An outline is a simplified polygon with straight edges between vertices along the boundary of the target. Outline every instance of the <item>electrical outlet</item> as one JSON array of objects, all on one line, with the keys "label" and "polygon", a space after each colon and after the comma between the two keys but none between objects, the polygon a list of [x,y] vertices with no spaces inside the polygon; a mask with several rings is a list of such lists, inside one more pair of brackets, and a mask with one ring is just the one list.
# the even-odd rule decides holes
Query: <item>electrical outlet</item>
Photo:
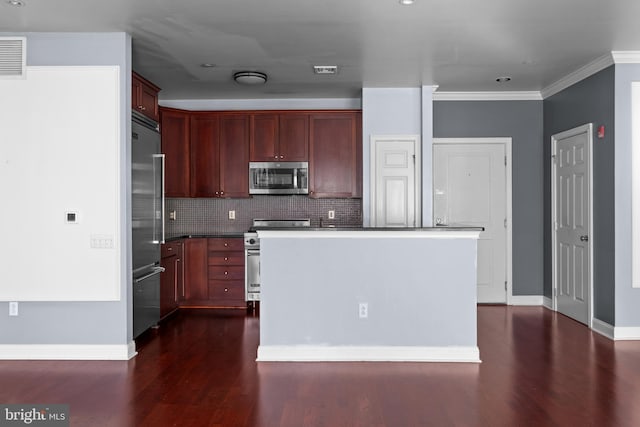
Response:
[{"label": "electrical outlet", "polygon": [[359,318],[368,318],[368,303],[359,303]]},{"label": "electrical outlet", "polygon": [[177,215],[175,210],[173,210],[169,212],[169,220],[174,220],[174,222],[177,218]]},{"label": "electrical outlet", "polygon": [[235,210],[229,210],[228,213],[228,218],[231,220],[235,220],[236,218],[236,214]]},{"label": "electrical outlet", "polygon": [[18,316],[18,302],[9,302],[9,316]]},{"label": "electrical outlet", "polygon": [[335,210],[329,210],[328,213],[328,219],[335,219]]}]

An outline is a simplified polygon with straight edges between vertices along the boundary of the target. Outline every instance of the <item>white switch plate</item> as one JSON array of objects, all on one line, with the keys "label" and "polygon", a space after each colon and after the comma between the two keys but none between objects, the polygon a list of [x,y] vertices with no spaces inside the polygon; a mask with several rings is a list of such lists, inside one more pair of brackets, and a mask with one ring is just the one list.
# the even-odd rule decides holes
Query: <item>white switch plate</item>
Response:
[{"label": "white switch plate", "polygon": [[9,302],[9,316],[18,316],[18,302]]},{"label": "white switch plate", "polygon": [[113,249],[114,245],[114,240],[112,235],[90,235],[90,247],[96,249]]},{"label": "white switch plate", "polygon": [[335,210],[329,210],[328,213],[328,219],[335,219]]},{"label": "white switch plate", "polygon": [[228,213],[228,218],[231,220],[235,220],[236,216],[235,210],[229,210]]},{"label": "white switch plate", "polygon": [[169,220],[175,220],[177,219],[177,215],[175,210],[173,210],[169,212]]}]

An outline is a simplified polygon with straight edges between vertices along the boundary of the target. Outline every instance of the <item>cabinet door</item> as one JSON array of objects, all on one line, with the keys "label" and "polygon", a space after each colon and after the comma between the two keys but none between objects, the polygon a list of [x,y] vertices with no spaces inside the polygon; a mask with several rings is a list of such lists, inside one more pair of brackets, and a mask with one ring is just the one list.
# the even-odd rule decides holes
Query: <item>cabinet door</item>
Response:
[{"label": "cabinet door", "polygon": [[203,114],[191,116],[190,149],[191,168],[190,173],[190,182],[191,196],[196,197],[214,197],[219,196],[220,188],[220,161],[219,138],[219,114]]},{"label": "cabinet door", "polygon": [[286,161],[308,161],[309,133],[309,116],[306,114],[292,113],[282,113],[279,118],[279,159]]},{"label": "cabinet door", "polygon": [[190,160],[189,156],[190,126],[189,113],[173,110],[161,109],[161,129],[162,151],[165,155],[165,195],[168,197],[188,197],[190,194]]},{"label": "cabinet door", "polygon": [[156,121],[159,121],[158,98],[158,93],[160,89],[142,77],[133,72],[132,77],[132,109],[137,111]]},{"label": "cabinet door", "polygon": [[220,117],[220,163],[221,172],[220,179],[221,183],[220,188],[220,197],[234,198],[249,197],[248,188],[249,136],[249,114],[234,114],[222,114]]},{"label": "cabinet door", "polygon": [[358,193],[357,162],[356,112],[347,112],[345,113],[319,113],[310,115],[310,197],[344,198],[357,197]]},{"label": "cabinet door", "polygon": [[250,161],[273,161],[278,160],[278,153],[277,149],[278,139],[278,115],[274,114],[252,114],[251,119],[250,157]]},{"label": "cabinet door", "polygon": [[178,259],[177,255],[174,255],[162,258],[161,264],[166,270],[161,274],[160,281],[160,318],[162,318],[173,311],[177,306],[177,265],[176,263]]},{"label": "cabinet door", "polygon": [[185,305],[199,305],[206,304],[209,298],[208,293],[208,272],[207,249],[207,238],[197,238],[195,239],[186,239],[184,246],[184,258],[185,280],[184,284],[185,290]]},{"label": "cabinet door", "polygon": [[142,113],[156,121],[159,121],[158,100],[158,93],[155,88],[149,86],[143,83],[141,87],[140,98],[140,104],[142,108]]}]

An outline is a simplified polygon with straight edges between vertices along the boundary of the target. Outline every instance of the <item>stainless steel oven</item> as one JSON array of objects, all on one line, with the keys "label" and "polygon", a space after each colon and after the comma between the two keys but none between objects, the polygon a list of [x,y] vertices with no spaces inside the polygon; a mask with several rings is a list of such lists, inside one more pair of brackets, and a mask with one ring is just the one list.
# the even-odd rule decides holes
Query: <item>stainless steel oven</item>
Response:
[{"label": "stainless steel oven", "polygon": [[244,234],[245,258],[245,298],[247,302],[260,301],[260,290],[261,286],[260,273],[260,245],[257,230],[262,229],[275,229],[280,228],[282,229],[304,227],[310,227],[311,223],[309,218],[304,219],[254,219],[250,230]]}]

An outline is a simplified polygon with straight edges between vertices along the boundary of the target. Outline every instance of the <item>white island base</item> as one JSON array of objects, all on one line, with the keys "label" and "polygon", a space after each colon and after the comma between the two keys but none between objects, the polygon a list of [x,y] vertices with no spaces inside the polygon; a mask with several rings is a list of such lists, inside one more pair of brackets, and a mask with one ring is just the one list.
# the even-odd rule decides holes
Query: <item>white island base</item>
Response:
[{"label": "white island base", "polygon": [[476,274],[478,229],[453,229],[434,228],[388,230],[370,229],[268,230],[258,231],[261,254],[261,297],[259,361],[406,361],[429,362],[480,362],[477,340]]}]

